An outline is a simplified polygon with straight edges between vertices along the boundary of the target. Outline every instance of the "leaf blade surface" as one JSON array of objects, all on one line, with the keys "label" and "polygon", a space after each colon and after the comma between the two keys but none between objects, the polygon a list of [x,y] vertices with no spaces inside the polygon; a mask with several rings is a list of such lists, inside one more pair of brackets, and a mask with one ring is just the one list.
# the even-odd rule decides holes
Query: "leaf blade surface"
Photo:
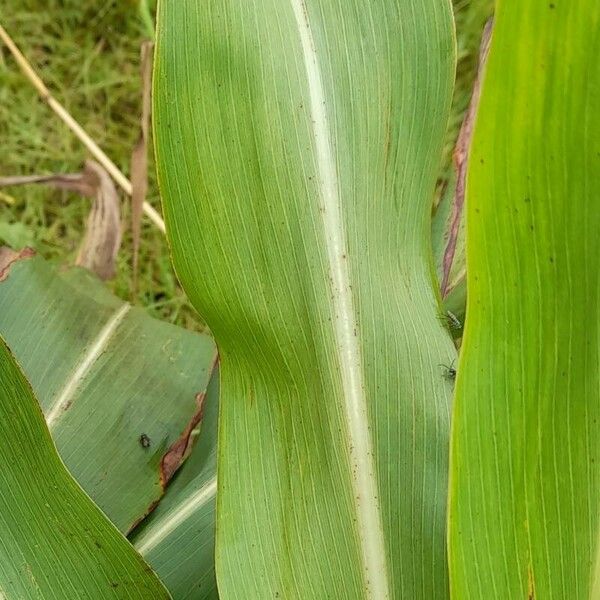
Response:
[{"label": "leaf blade surface", "polygon": [[600,74],[598,67],[600,8],[596,2],[499,2],[473,144],[467,186],[467,262],[469,267],[467,324],[460,363],[453,428],[450,504],[450,554],[452,593],[455,598],[596,598],[592,578],[598,562],[600,482],[598,467],[600,397],[598,385],[598,281],[600,248],[597,233],[600,223],[597,193],[600,170],[599,136]]},{"label": "leaf blade surface", "polygon": [[164,457],[179,440],[199,409],[195,396],[206,389],[215,358],[215,345],[209,336],[195,334],[151,318],[141,309],[134,307],[112,295],[96,277],[79,268],[61,271],[38,257],[14,261],[0,285],[0,330],[30,381],[40,402],[61,457],[78,482],[122,532],[127,532],[146,515],[161,497],[172,469],[163,463]]},{"label": "leaf blade surface", "polygon": [[353,4],[347,11],[337,2],[266,1],[248,4],[227,1],[162,3],[159,10],[154,119],[160,182],[176,270],[188,294],[217,337],[222,361],[217,549],[217,574],[221,596],[337,598],[445,597],[447,587],[444,554],[445,468],[450,386],[439,364],[451,362],[454,349],[439,321],[428,240],[430,206],[450,100],[454,57],[450,6],[437,2]]},{"label": "leaf blade surface", "polygon": [[32,390],[4,342],[0,337],[0,447],[4,463],[0,471],[0,526],[3,534],[0,549],[0,593],[6,600],[49,598],[129,598],[150,599],[169,598],[167,591],[142,559],[85,494],[70,475],[59,458]]}]

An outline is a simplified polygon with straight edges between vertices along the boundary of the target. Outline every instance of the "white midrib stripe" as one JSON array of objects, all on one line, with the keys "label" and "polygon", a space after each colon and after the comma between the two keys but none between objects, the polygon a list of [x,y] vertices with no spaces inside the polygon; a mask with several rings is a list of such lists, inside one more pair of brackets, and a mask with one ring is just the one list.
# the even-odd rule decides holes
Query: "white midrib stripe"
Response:
[{"label": "white midrib stripe", "polygon": [[322,214],[332,288],[333,315],[337,349],[343,387],[347,424],[350,467],[361,546],[363,574],[366,597],[373,600],[384,600],[390,597],[386,556],[382,522],[378,499],[379,495],[368,416],[361,351],[357,335],[358,327],[352,294],[347,259],[347,247],[342,218],[342,207],[326,106],[325,96],[317,54],[304,0],[291,0],[299,32],[310,93],[311,116],[319,173]]},{"label": "white midrib stripe", "polygon": [[61,390],[56,395],[46,415],[46,420],[47,424],[50,429],[55,425],[58,419],[69,404],[83,379],[84,379],[95,362],[105,349],[109,341],[131,306],[126,304],[114,312],[101,330],[79,362]]},{"label": "white midrib stripe", "polygon": [[146,554],[173,531],[195,511],[209,502],[215,497],[217,489],[217,483],[216,476],[211,479],[184,501],[162,519],[155,522],[153,528],[148,530],[149,533],[134,544],[137,550],[141,554]]}]

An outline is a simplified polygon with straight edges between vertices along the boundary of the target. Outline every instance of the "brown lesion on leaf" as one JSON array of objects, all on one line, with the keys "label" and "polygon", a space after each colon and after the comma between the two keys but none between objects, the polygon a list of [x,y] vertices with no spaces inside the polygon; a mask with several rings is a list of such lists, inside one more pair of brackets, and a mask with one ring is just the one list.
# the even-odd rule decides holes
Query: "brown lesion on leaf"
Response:
[{"label": "brown lesion on leaf", "polygon": [[129,535],[141,522],[145,520],[148,515],[153,512],[160,502],[162,498],[162,493],[160,497],[152,502],[141,516],[136,519],[126,530],[126,535]]},{"label": "brown lesion on leaf", "polygon": [[179,467],[185,459],[191,450],[192,432],[202,420],[204,407],[204,401],[206,396],[206,392],[196,394],[196,409],[186,427],[180,436],[170,447],[163,457],[160,464],[160,481],[161,485],[164,489]]},{"label": "brown lesion on leaf", "polygon": [[20,260],[31,258],[35,256],[35,252],[32,248],[26,247],[19,251],[16,251],[6,246],[0,246],[0,282],[5,280],[8,277],[12,264]]},{"label": "brown lesion on leaf", "polygon": [[[206,394],[206,390],[195,395],[196,408],[182,433],[174,443],[169,447],[160,460],[159,467],[159,475],[160,491],[157,498],[149,505],[142,515],[133,522],[127,529],[127,535],[131,532],[157,507],[161,500],[168,484],[178,469],[180,468],[191,452],[194,441],[193,436],[194,431],[202,420]],[[209,371],[209,377],[213,373],[218,363],[218,356],[216,353]],[[140,437],[137,442],[141,444]]]},{"label": "brown lesion on leaf", "polygon": [[[195,395],[196,409],[181,435],[169,448],[162,458],[160,464],[159,473],[161,486],[164,490],[172,477],[187,457],[191,451],[193,443],[192,434],[203,418],[204,404],[206,396],[206,390]],[[218,363],[218,355],[215,356],[209,373],[213,373]]]},{"label": "brown lesion on leaf", "polygon": [[528,567],[528,591],[527,600],[535,600],[535,585],[532,565],[529,562]]},{"label": "brown lesion on leaf", "polygon": [[478,70],[470,103],[460,130],[453,156],[454,167],[456,174],[456,186],[453,200],[448,240],[443,258],[443,274],[441,286],[442,299],[449,294],[449,279],[455,254],[464,204],[469,152],[479,102],[483,73],[488,56],[492,32],[493,22],[491,18],[486,24],[482,37],[479,58]]}]

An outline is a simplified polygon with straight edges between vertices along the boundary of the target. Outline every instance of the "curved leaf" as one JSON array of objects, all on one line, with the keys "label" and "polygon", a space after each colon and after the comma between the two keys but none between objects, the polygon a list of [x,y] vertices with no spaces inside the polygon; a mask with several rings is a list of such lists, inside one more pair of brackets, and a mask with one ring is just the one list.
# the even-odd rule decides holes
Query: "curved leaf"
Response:
[{"label": "curved leaf", "polygon": [[167,587],[175,600],[209,600],[218,598],[214,568],[214,554],[216,481],[216,454],[218,403],[218,373],[216,370],[207,389],[199,438],[190,456],[167,489],[165,495],[156,509],[133,533],[130,538],[135,547],[153,567]]},{"label": "curved leaf", "polygon": [[31,388],[0,337],[0,452],[2,459],[0,470],[0,596],[7,600],[63,598],[118,598],[156,600],[169,597],[163,586],[142,559],[94,505],[68,473],[58,456]]},{"label": "curved leaf", "polygon": [[458,333],[455,329],[462,329],[466,307],[466,281],[465,228],[464,205],[467,167],[473,129],[480,93],[481,74],[484,68],[489,48],[492,24],[490,18],[482,30],[477,73],[473,85],[472,94],[458,135],[453,153],[453,166],[449,169],[443,184],[440,200],[432,220],[432,243],[443,303],[454,335]]},{"label": "curved leaf", "polygon": [[195,334],[151,318],[141,309],[130,306],[109,293],[96,277],[79,268],[59,271],[39,258],[15,261],[0,284],[0,332],[6,339],[36,392],[62,459],[80,484],[119,529],[125,532],[146,515],[161,497],[167,481],[181,461],[186,442],[186,427],[200,416],[196,395],[206,389],[215,358],[215,346],[210,336]]},{"label": "curved leaf", "polygon": [[445,535],[448,405],[451,387],[441,364],[452,362],[454,346],[441,325],[429,243],[431,202],[450,102],[454,65],[454,45],[450,5],[436,0],[345,3],[320,0],[265,0],[249,3],[232,0],[180,0],[160,3],[153,112],[160,182],[175,266],[189,297],[214,332],[222,353],[216,568],[222,598],[442,598],[446,596]]},{"label": "curved leaf", "polygon": [[451,589],[455,598],[504,600],[510,598],[591,600],[598,597],[597,577],[600,540],[600,296],[600,212],[598,198],[600,175],[600,4],[594,0],[542,2],[529,0],[518,3],[499,1],[471,155],[467,191],[468,314],[460,365],[453,427],[450,520]]}]

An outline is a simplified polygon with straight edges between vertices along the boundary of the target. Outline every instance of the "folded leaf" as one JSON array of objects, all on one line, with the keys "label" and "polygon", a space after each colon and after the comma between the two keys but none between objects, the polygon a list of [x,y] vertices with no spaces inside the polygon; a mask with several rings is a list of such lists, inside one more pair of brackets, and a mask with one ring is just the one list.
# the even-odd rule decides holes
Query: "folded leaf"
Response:
[{"label": "folded leaf", "polygon": [[15,261],[4,273],[4,280],[0,282],[0,333],[6,339],[37,394],[60,455],[79,483],[116,525],[125,532],[146,515],[161,497],[168,480],[183,459],[190,424],[199,418],[199,406],[195,397],[206,389],[215,359],[215,345],[209,336],[192,333],[148,317],[145,311],[131,306],[112,295],[95,276],[79,268],[60,271],[40,258]]},{"label": "folded leaf", "polygon": [[0,470],[0,596],[7,600],[63,598],[122,598],[156,600],[170,597],[154,574],[124,538],[102,514],[71,477],[59,458],[32,390],[4,343],[0,337],[0,452],[2,459]]},{"label": "folded leaf", "polygon": [[600,4],[595,0],[502,2],[498,2],[494,31],[470,158],[467,192],[468,313],[459,371],[453,427],[450,515],[450,560],[453,597],[459,600],[553,599],[588,600],[599,598],[600,506],[600,235],[600,67]]},{"label": "folded leaf", "polygon": [[215,334],[222,355],[216,569],[221,598],[442,598],[446,595],[445,518],[449,400],[452,384],[444,375],[455,350],[440,321],[429,242],[431,204],[451,96],[454,66],[454,43],[449,2],[430,0],[341,3],[328,0],[263,0],[249,3],[236,0],[181,1],[160,3],[153,112],[160,182],[175,266],[188,295]]}]

